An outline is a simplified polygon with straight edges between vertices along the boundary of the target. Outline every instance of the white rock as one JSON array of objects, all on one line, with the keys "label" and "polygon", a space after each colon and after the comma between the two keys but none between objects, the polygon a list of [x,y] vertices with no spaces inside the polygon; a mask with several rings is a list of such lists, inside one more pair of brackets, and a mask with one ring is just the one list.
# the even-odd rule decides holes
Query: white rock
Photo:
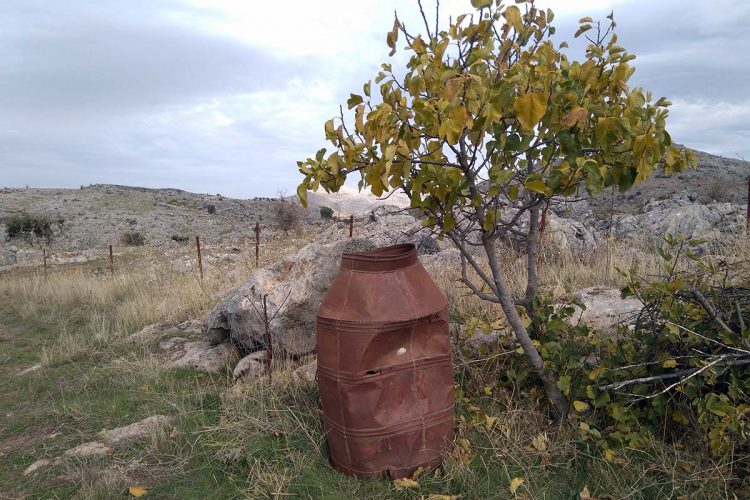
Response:
[{"label": "white rock", "polygon": [[48,459],[40,459],[32,464],[24,470],[23,475],[28,476],[34,473],[40,469],[44,467],[49,466],[52,462]]},{"label": "white rock", "polygon": [[124,444],[142,439],[148,436],[154,431],[166,425],[172,419],[164,415],[154,415],[138,422],[125,426],[109,430],[102,431],[100,435],[105,443],[111,446],[115,446]]},{"label": "white rock", "polygon": [[229,333],[232,340],[254,350],[263,344],[264,323],[255,310],[262,310],[262,296],[267,296],[268,315],[277,315],[270,325],[271,335],[279,344],[280,350],[288,354],[303,355],[315,349],[315,329],[316,315],[322,299],[339,267],[342,252],[366,251],[374,246],[367,239],[347,238],[339,241],[318,241],[308,244],[296,253],[264,268],[259,269],[252,274],[249,280],[233,291],[208,314],[204,321],[206,331],[209,336],[217,332]]},{"label": "white rock", "polygon": [[64,452],[63,456],[66,457],[86,458],[93,457],[104,457],[112,455],[113,451],[112,448],[101,442],[88,442],[77,446]]},{"label": "white rock", "polygon": [[203,340],[188,342],[183,339],[183,342],[176,342],[177,338],[162,344],[177,345],[174,349],[170,366],[175,367],[188,367],[207,372],[218,372],[236,360],[237,356],[236,352],[231,343],[226,342],[213,347],[207,341]]},{"label": "white rock", "polygon": [[572,317],[568,318],[568,323],[575,324],[579,323],[598,330],[610,330],[620,323],[632,320],[642,309],[643,305],[639,300],[630,297],[623,299],[619,290],[607,287],[591,287],[575,292],[574,297],[579,300],[587,307],[583,311],[577,306],[573,306],[576,310]]},{"label": "white rock", "polygon": [[267,350],[260,350],[246,356],[239,360],[233,371],[233,376],[234,380],[244,377],[250,379],[258,378],[264,375],[266,371],[266,362]]},{"label": "white rock", "polygon": [[35,372],[43,368],[41,364],[37,364],[30,367],[24,369],[20,371],[15,375],[18,376],[24,376]]},{"label": "white rock", "polygon": [[317,359],[316,359],[308,363],[299,367],[293,371],[293,378],[295,381],[300,383],[305,382],[315,382],[316,378],[317,370]]}]

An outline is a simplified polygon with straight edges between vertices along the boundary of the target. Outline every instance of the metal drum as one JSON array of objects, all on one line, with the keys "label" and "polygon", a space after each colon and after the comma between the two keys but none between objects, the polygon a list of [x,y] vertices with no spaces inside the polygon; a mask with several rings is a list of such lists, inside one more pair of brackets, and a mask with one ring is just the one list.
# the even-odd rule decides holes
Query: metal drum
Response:
[{"label": "metal drum", "polygon": [[454,404],[454,383],[446,299],[418,260],[415,247],[409,244],[381,248],[369,252],[343,254],[340,270],[323,300],[317,318],[318,379],[331,462],[338,469],[348,474],[364,477],[368,476],[409,477],[417,468],[439,465],[442,454],[452,439]]}]

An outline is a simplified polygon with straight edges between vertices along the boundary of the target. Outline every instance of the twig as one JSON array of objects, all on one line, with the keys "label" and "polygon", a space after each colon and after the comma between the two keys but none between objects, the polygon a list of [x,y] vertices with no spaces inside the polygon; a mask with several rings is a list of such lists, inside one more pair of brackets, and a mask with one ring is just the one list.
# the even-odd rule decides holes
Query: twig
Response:
[{"label": "twig", "polygon": [[722,329],[731,334],[735,334],[718,315],[717,312],[712,305],[702,294],[697,288],[698,287],[693,286],[692,293],[698,302],[701,306]]},{"label": "twig", "polygon": [[679,328],[686,332],[697,336],[703,339],[721,346],[727,349],[732,350],[746,354],[750,355],[750,351],[738,348],[724,344],[714,339],[709,338],[696,332],[689,329],[681,325],[668,321],[666,321],[666,324],[669,324]]}]

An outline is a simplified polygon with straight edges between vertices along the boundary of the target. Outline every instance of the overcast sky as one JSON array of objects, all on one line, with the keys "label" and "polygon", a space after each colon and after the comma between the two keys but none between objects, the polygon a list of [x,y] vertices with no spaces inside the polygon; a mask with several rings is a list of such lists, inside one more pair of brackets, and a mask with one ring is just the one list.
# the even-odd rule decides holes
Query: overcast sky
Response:
[{"label": "overcast sky", "polygon": [[[376,75],[380,63],[388,60],[385,33],[391,29],[394,9],[413,32],[421,29],[416,2],[363,0],[260,2],[245,0],[45,0],[0,0],[0,186],[66,187],[102,183],[179,188],[197,192],[242,197],[273,195],[281,188],[292,194],[299,180],[295,162],[311,155],[324,144],[323,125],[361,84]],[[602,18],[614,9],[620,43],[638,56],[632,82],[673,100],[668,127],[674,140],[700,150],[750,160],[750,0],[617,0],[590,2],[579,0],[548,0],[538,5],[555,9],[556,40],[571,39],[578,18],[587,15]],[[442,16],[470,11],[470,0],[441,1]],[[434,10],[434,0],[423,0],[429,13]],[[405,58],[395,55],[394,66]]]}]

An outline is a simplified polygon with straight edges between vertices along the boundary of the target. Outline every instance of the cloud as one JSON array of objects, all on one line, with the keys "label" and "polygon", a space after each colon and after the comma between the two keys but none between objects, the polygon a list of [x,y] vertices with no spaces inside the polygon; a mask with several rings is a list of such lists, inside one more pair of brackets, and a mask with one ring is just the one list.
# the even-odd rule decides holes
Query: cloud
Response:
[{"label": "cloud", "polygon": [[[324,146],[323,121],[338,113],[339,105],[377,73],[381,62],[391,61],[396,69],[406,61],[404,53],[388,59],[384,35],[392,26],[394,8],[412,31],[425,31],[416,4],[401,5],[397,0],[351,2],[336,0],[324,3],[303,1],[278,4],[240,0],[132,0],[128,2],[13,0],[5,2],[0,23],[0,59],[3,63],[0,92],[0,185],[72,186],[100,182],[172,187],[237,196],[268,195],[283,187],[291,192],[299,179],[295,163]],[[614,8],[621,44],[638,55],[633,82],[674,101],[668,126],[675,140],[700,149],[750,158],[746,120],[748,109],[746,83],[750,78],[750,66],[744,58],[750,51],[750,3],[726,0],[716,2],[620,0],[592,3],[581,0],[546,1],[556,11],[557,39],[570,39],[580,16],[590,14],[601,19]],[[442,18],[471,9],[468,0],[442,0]],[[569,51],[581,54],[585,44],[578,40]],[[423,1],[428,15],[432,17],[434,2]]]}]

